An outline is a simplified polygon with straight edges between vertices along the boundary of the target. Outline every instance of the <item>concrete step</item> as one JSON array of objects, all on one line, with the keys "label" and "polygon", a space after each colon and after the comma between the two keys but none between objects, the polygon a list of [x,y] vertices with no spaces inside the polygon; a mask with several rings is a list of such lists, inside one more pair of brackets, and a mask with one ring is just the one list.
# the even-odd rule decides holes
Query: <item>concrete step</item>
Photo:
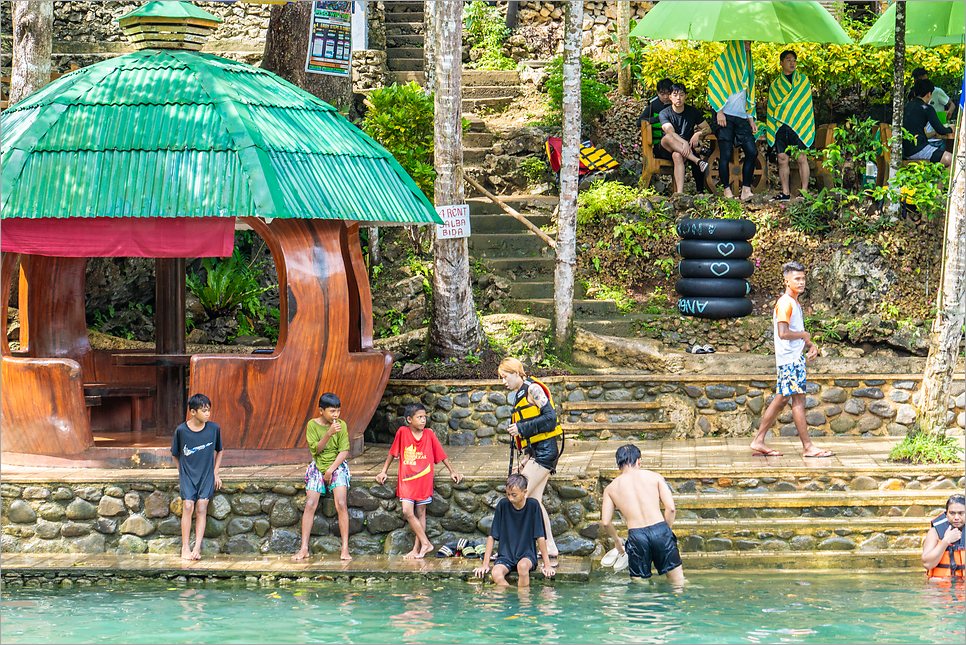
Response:
[{"label": "concrete step", "polygon": [[669,431],[674,429],[675,423],[660,421],[644,421],[628,423],[562,423],[561,425],[567,435],[574,436],[597,436],[604,430],[609,431],[613,437],[632,439],[660,439],[666,436]]},{"label": "concrete step", "polygon": [[746,492],[704,489],[699,493],[679,493],[674,496],[679,509],[687,509],[693,514],[680,517],[684,519],[792,518],[799,517],[825,518],[838,516],[855,518],[881,516],[935,517],[942,512],[951,490],[900,490],[896,491],[862,490],[780,492],[750,490]]},{"label": "concrete step", "polygon": [[[544,281],[522,282],[511,282],[509,293],[512,298],[519,299],[530,299],[553,298],[554,286],[552,279]],[[575,291],[575,297],[577,296]]]},{"label": "concrete step", "polygon": [[507,71],[493,70],[473,70],[464,68],[462,71],[461,82],[464,87],[477,86],[520,86],[520,75],[514,70]]},{"label": "concrete step", "polygon": [[[397,34],[395,35],[387,35],[387,47],[421,47],[424,43],[424,36],[421,34]],[[409,80],[415,80],[421,83],[423,79],[422,77],[418,79],[414,78]]]},{"label": "concrete step", "polygon": [[483,261],[490,271],[505,276],[511,272],[519,279],[526,281],[533,281],[536,276],[553,276],[555,261],[555,257],[545,258],[487,258]]},{"label": "concrete step", "polygon": [[[471,230],[473,234],[498,233],[522,233],[530,230],[522,222],[507,214],[501,209],[496,213],[474,214],[471,206]],[[550,224],[550,216],[528,213],[523,213],[531,223],[538,227],[542,227]]]},{"label": "concrete step", "polygon": [[485,109],[493,111],[501,111],[510,105],[515,97],[505,96],[503,97],[467,99],[463,99],[462,104],[462,110],[465,112],[476,112],[481,109]]},{"label": "concrete step", "polygon": [[463,133],[464,157],[464,162],[466,161],[465,153],[466,149],[479,148],[490,150],[494,142],[494,135],[490,132],[478,132],[471,131]]},{"label": "concrete step", "polygon": [[423,58],[423,47],[399,46],[397,47],[387,47],[386,52],[388,59],[414,59]]},{"label": "concrete step", "polygon": [[492,153],[492,147],[466,147],[466,144],[464,140],[463,157],[464,164],[473,164],[478,165],[482,163],[487,155]]},{"label": "concrete step", "polygon": [[481,259],[487,257],[545,257],[552,254],[552,250],[539,238],[533,233],[497,234],[478,234],[474,232],[468,241],[470,251],[474,258]]},{"label": "concrete step", "polygon": [[462,88],[462,97],[465,99],[494,98],[509,97],[514,98],[520,95],[520,91],[518,87],[511,86],[487,85],[464,85]]},{"label": "concrete step", "polygon": [[387,6],[394,9],[385,13],[385,22],[388,28],[389,24],[425,22],[424,12],[422,10],[416,11],[402,11],[395,5],[398,3],[389,3]]},{"label": "concrete step", "polygon": [[397,22],[389,24],[386,24],[386,31],[387,39],[392,36],[407,35],[423,35],[424,23],[414,21],[412,22]]},{"label": "concrete step", "polygon": [[649,314],[624,314],[610,318],[574,321],[581,327],[587,331],[597,334],[628,338],[635,337],[642,326],[659,317]]},{"label": "concrete step", "polygon": [[[552,298],[544,299],[514,300],[506,302],[507,312],[547,318],[553,318],[554,302]],[[602,315],[616,311],[616,304],[609,300],[578,300],[573,301],[574,313],[579,312],[586,315]]]},{"label": "concrete step", "polygon": [[[461,85],[465,88],[480,86],[504,86],[508,88],[508,93],[518,94],[520,83],[519,75],[514,71],[476,70],[463,68],[461,78]],[[422,35],[412,34],[398,34],[394,35],[387,35],[387,47],[410,48],[421,47],[424,41]],[[396,72],[396,82],[403,83],[414,81],[422,85],[425,79],[422,70],[401,70]]]},{"label": "concrete step", "polygon": [[399,70],[410,71],[422,70],[424,62],[422,58],[416,59],[388,59],[387,64],[388,68],[393,71]]},{"label": "concrete step", "polygon": [[756,551],[751,558],[747,552],[735,551],[689,553],[681,554],[685,571],[703,570],[782,571],[785,575],[797,571],[834,570],[838,569],[847,570],[850,574],[887,570],[891,572],[924,572],[920,560],[921,552],[917,549],[862,551]]},{"label": "concrete step", "polygon": [[[526,214],[530,218],[528,211],[537,210],[546,211],[546,216],[550,214],[559,201],[557,196],[534,195],[500,196],[501,201],[521,213]],[[467,198],[466,203],[470,206],[471,216],[482,214],[505,213],[501,207],[485,197]],[[537,226],[543,226],[532,219]]]},{"label": "concrete step", "polygon": [[487,134],[492,135],[488,130],[485,122],[474,114],[470,113],[462,115],[469,123],[469,129],[464,133],[464,137],[470,134]]}]

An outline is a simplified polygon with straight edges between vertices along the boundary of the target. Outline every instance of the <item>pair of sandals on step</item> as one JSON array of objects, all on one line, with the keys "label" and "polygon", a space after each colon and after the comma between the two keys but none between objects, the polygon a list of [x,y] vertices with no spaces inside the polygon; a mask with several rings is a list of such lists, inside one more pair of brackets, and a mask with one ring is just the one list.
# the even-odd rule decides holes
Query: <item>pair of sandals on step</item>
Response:
[{"label": "pair of sandals on step", "polygon": [[691,348],[685,351],[689,353],[694,354],[706,354],[715,353],[715,349],[710,345],[700,345],[696,344]]}]

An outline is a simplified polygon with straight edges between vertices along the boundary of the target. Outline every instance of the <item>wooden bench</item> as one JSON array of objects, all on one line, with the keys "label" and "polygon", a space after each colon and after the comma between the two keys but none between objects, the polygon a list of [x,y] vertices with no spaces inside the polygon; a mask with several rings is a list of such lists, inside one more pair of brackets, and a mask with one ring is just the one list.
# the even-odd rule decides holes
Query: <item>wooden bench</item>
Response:
[{"label": "wooden bench", "polygon": [[[879,154],[876,158],[877,173],[876,180],[876,186],[881,187],[887,183],[889,177],[891,161],[891,145],[890,140],[892,136],[891,124],[885,123],[879,123]],[[929,163],[921,160],[903,160],[900,167],[904,167],[914,163]]]},{"label": "wooden bench", "polygon": [[100,405],[103,398],[129,398],[131,408],[131,432],[141,432],[141,399],[155,396],[158,387],[151,385],[120,383],[85,383],[83,387],[84,391],[85,401],[88,407]]},{"label": "wooden bench", "polygon": [[646,121],[641,124],[641,152],[643,167],[639,187],[644,188],[649,187],[652,176],[664,174],[669,175],[673,175],[673,161],[655,156],[654,151],[653,125]]}]

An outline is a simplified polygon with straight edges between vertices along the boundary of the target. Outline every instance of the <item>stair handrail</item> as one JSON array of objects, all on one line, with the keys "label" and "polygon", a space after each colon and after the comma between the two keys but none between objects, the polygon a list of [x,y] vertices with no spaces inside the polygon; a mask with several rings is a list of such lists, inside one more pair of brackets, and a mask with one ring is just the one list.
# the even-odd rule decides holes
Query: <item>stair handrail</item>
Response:
[{"label": "stair handrail", "polygon": [[528,229],[539,237],[552,248],[556,248],[555,241],[539,228],[532,223],[523,215],[499,199],[484,188],[464,171],[463,176],[472,186],[481,192],[488,198],[503,209],[506,213],[513,217],[525,225]]}]

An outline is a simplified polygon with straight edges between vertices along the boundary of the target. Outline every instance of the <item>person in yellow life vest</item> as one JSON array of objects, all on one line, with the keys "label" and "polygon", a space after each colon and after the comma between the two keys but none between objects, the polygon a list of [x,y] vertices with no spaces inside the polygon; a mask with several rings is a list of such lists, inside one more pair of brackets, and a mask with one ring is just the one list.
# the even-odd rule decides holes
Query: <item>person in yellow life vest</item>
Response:
[{"label": "person in yellow life vest", "polygon": [[812,88],[807,77],[797,72],[797,54],[791,50],[785,50],[780,55],[781,73],[771,84],[768,98],[766,128],[768,145],[774,147],[777,153],[781,191],[776,197],[774,201],[787,201],[791,199],[790,182],[789,155],[786,151],[792,146],[798,149],[797,161],[801,182],[801,192],[806,193],[810,176],[807,158],[804,151],[814,145],[815,125],[811,94]]},{"label": "person in yellow life vest", "polygon": [[928,578],[944,578],[951,577],[964,579],[964,554],[966,554],[966,535],[963,530],[966,519],[966,498],[961,494],[954,494],[947,500],[945,512],[931,522],[931,526],[923,542],[922,564],[928,571]]},{"label": "person in yellow life vest", "polygon": [[513,408],[511,423],[507,430],[522,452],[519,472],[528,478],[527,497],[536,499],[540,503],[549,554],[551,558],[557,558],[558,550],[552,535],[549,516],[541,500],[550,475],[554,473],[560,454],[557,443],[557,436],[562,437],[562,433],[549,391],[541,382],[527,377],[521,361],[511,357],[503,360],[498,369],[499,375],[510,392],[507,397],[509,403]]}]

